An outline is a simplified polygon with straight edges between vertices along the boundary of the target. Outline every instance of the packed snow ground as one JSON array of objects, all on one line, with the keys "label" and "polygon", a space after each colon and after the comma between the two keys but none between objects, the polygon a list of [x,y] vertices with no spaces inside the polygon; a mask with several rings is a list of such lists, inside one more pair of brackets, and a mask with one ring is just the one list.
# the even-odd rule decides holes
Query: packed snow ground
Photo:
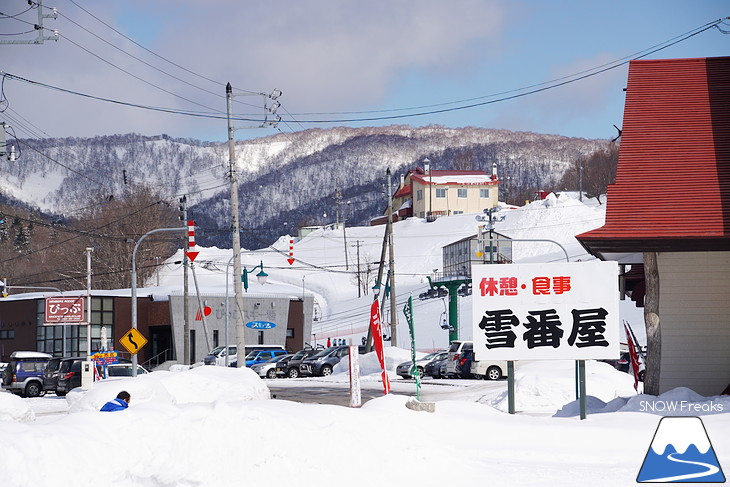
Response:
[{"label": "packed snow ground", "polygon": [[[617,486],[633,484],[661,417],[657,405],[694,405],[686,414],[700,414],[721,465],[730,465],[730,397],[703,398],[681,388],[657,397],[634,394],[632,377],[600,362],[587,362],[588,419],[579,421],[574,400],[573,362],[535,362],[519,367],[516,376],[517,415],[506,414],[506,382],[424,380],[420,400],[435,402],[435,413],[413,411],[404,405],[415,396],[415,383],[397,378],[394,364],[409,357],[409,351],[392,347],[389,351],[388,368],[396,393],[370,400],[359,409],[270,399],[267,383],[250,370],[208,366],[188,368],[180,366],[131,379],[99,381],[88,392],[77,388],[64,399],[50,394],[43,398],[25,399],[0,392],[0,435],[6,446],[0,458],[0,480],[7,486],[199,486],[283,484],[310,485],[402,485],[443,486],[456,481],[469,485]],[[346,387],[350,377],[340,368],[329,378],[273,380],[276,385]],[[121,390],[130,391],[133,400],[125,412],[102,413],[97,410]],[[380,386],[374,353],[361,358],[363,385]]]}]

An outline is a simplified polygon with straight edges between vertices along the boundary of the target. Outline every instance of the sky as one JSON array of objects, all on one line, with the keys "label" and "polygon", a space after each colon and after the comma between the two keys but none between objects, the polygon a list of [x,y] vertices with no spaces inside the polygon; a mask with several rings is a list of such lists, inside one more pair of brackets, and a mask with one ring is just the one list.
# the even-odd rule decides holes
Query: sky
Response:
[{"label": "sky", "polygon": [[[21,0],[5,0],[0,6],[0,65],[3,74],[1,117],[19,137],[85,137],[125,133],[158,134],[212,141],[227,141],[225,84],[233,85],[233,123],[237,140],[317,127],[386,125],[390,124],[470,126],[606,139],[617,135],[614,125],[621,128],[628,59],[646,55],[645,59],[723,56],[730,54],[730,38],[714,27],[698,32],[730,14],[725,0],[610,2],[499,0],[328,2],[323,0],[267,2],[220,0],[211,5],[186,0],[158,1],[44,0],[43,9],[57,8],[58,17],[43,19],[44,29],[58,29],[59,39],[41,44],[6,43],[38,39],[31,25],[38,22],[37,11]],[[280,106],[265,121],[282,120],[275,126],[265,124],[263,103],[270,107],[278,89]],[[718,27],[730,32],[730,23]],[[563,86],[542,90],[561,82]]]}]

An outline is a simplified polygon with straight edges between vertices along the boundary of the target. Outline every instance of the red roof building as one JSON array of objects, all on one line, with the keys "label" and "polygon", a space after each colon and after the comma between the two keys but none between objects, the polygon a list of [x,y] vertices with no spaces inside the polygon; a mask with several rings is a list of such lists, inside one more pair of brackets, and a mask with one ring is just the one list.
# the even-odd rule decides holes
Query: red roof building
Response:
[{"label": "red roof building", "polygon": [[653,277],[635,287],[644,291],[661,326],[659,391],[681,386],[690,387],[702,395],[720,394],[730,381],[730,277],[730,57],[693,59],[639,60],[630,62],[616,182],[608,188],[605,226],[576,236],[588,251],[602,259],[627,264],[652,263],[644,275]]}]

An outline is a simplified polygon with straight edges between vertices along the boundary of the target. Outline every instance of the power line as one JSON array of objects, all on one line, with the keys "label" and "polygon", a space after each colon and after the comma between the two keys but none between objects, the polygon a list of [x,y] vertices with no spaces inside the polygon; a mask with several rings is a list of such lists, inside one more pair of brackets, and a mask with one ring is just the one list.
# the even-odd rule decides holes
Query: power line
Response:
[{"label": "power line", "polygon": [[[607,64],[566,77],[560,78],[556,81],[537,84],[527,91],[522,88],[501,93],[522,92],[485,101],[463,104],[453,107],[415,112],[403,114],[372,117],[295,120],[298,124],[369,122],[416,117],[458,111],[497,103],[527,96],[563,86],[595,76],[624,65],[632,60],[640,59],[684,41],[722,23],[722,19],[718,19],[694,30],[632,55]],[[30,80],[8,73],[2,73],[10,78],[43,87],[98,100],[132,107],[181,115],[224,120],[225,116],[200,113],[149,106],[94,96]],[[264,122],[262,120],[240,117],[232,117],[235,121]],[[485,96],[468,99],[464,101],[494,97],[499,95],[485,95]],[[445,104],[431,105],[423,105],[429,107],[453,104],[462,102],[450,102]],[[370,113],[368,112],[341,112],[345,113]],[[387,113],[386,110],[371,113]],[[397,109],[401,111],[410,109]]]}]

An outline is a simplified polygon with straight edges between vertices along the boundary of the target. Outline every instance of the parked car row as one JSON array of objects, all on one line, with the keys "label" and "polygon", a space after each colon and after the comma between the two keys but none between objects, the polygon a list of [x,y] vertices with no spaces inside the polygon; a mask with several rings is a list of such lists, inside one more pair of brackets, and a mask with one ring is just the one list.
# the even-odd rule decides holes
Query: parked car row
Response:
[{"label": "parked car row", "polygon": [[[436,379],[445,378],[471,378],[491,380],[500,380],[507,372],[507,361],[474,361],[473,341],[456,340],[452,342],[448,351],[438,351],[424,357],[416,362],[418,373],[422,376],[429,376]],[[396,373],[406,379],[411,377],[412,362],[408,361],[398,365]]]},{"label": "parked car row", "polygon": [[[333,373],[335,365],[348,355],[349,346],[335,346],[327,348],[309,348],[301,350],[293,354],[275,353],[273,357],[263,362],[253,363],[249,366],[261,377],[272,379],[277,377],[294,378],[312,376],[327,376]],[[364,346],[359,347],[359,353],[364,353]]]},{"label": "parked car row", "polygon": [[[24,397],[36,397],[41,396],[48,392],[53,392],[57,395],[64,396],[72,389],[81,386],[82,380],[82,366],[86,361],[86,357],[53,357],[47,353],[18,351],[11,354],[11,359],[7,366],[2,372],[2,388]],[[97,375],[104,378],[132,376],[132,365],[130,360],[120,359],[120,363],[97,367]],[[137,365],[137,375],[149,373],[144,367]]]}]

